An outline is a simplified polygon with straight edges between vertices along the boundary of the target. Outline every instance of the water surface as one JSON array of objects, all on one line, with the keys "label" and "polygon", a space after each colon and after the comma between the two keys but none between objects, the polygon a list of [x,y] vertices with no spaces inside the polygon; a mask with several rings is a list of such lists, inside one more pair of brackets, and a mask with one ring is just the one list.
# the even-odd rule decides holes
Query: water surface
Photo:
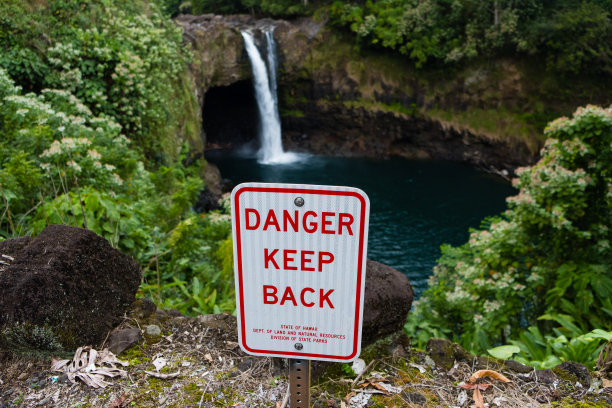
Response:
[{"label": "water surface", "polygon": [[497,177],[480,172],[467,165],[440,161],[408,160],[403,159],[377,160],[361,158],[346,158],[307,156],[293,163],[269,165],[258,163],[255,157],[241,157],[226,151],[216,151],[207,153],[207,159],[219,167],[223,176],[236,184],[243,182],[272,182],[352,186],[362,189],[370,197],[371,209],[368,249],[368,258],[387,264],[403,272],[410,280],[418,297],[426,287],[432,269],[440,255],[440,245],[444,243],[459,245],[467,241],[470,227],[478,227],[483,217],[497,214],[505,210],[505,198],[515,192],[509,183]]}]

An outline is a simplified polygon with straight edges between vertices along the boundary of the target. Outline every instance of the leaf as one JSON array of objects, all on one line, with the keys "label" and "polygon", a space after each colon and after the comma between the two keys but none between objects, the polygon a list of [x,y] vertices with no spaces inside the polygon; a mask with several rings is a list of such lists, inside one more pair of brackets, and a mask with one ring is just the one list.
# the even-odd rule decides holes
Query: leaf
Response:
[{"label": "leaf", "polygon": [[389,393],[387,389],[379,383],[377,382],[366,382],[359,384],[358,388],[365,388],[369,386],[373,387],[378,390],[382,391],[383,393],[388,395]]},{"label": "leaf", "polygon": [[509,383],[513,382],[503,375],[495,371],[491,370],[480,370],[476,372],[468,379],[468,382],[473,384],[474,383],[479,379],[486,377],[496,379],[505,383]]},{"label": "leaf", "polygon": [[602,388],[612,388],[612,381],[605,378],[602,381]]},{"label": "leaf", "polygon": [[475,389],[474,392],[473,397],[474,401],[474,405],[472,405],[472,407],[479,408],[486,408],[485,404],[484,403],[484,399],[479,389]]},{"label": "leaf", "polygon": [[70,360],[59,359],[54,357],[53,359],[52,357],[52,361],[50,369],[53,371],[64,371],[64,369],[70,361]]},{"label": "leaf", "polygon": [[462,382],[457,385],[460,387],[466,389],[474,390],[479,389],[483,391],[489,388],[492,384],[471,384],[463,382]]},{"label": "leaf", "polygon": [[94,388],[103,388],[112,384],[103,380],[104,377],[102,375],[87,373],[79,372],[81,373],[77,373],[75,377],[80,379],[87,385]]},{"label": "leaf", "polygon": [[108,407],[106,408],[118,408],[122,407],[123,403],[126,401],[127,395],[128,394],[124,393],[123,394],[110,403]]},{"label": "leaf", "polygon": [[67,375],[68,379],[73,383],[79,379],[89,386],[95,388],[104,388],[111,384],[104,381],[104,377],[110,377],[127,376],[126,372],[115,366],[115,364],[128,365],[128,363],[118,360],[108,349],[98,352],[94,349],[90,347],[81,347],[76,350],[73,360],[68,360],[52,359],[51,370],[62,372]]},{"label": "leaf", "polygon": [[520,352],[520,347],[513,345],[505,345],[497,347],[487,350],[489,354],[496,358],[504,360],[508,360],[512,355]]}]

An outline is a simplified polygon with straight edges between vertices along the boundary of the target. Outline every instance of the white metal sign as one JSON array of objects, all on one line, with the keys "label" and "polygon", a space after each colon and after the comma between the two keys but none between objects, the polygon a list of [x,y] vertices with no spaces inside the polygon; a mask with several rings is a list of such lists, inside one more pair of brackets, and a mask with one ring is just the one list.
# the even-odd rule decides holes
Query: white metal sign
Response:
[{"label": "white metal sign", "polygon": [[290,184],[247,183],[237,186],[232,193],[233,240],[239,341],[240,346],[247,354],[333,361],[351,361],[359,356],[362,323],[369,213],[369,200],[366,194],[357,188],[346,187]]}]

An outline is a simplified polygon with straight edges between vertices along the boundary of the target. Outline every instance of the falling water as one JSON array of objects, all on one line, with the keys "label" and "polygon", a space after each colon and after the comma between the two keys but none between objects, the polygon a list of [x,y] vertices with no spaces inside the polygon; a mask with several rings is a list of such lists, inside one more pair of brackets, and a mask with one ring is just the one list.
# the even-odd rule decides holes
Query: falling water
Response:
[{"label": "falling water", "polygon": [[274,100],[276,107],[276,111],[278,111],[277,83],[276,78],[277,67],[276,52],[276,44],[274,39],[272,30],[266,30],[265,33],[267,55],[268,71],[270,82],[270,87]]},{"label": "falling water", "polygon": [[251,63],[254,80],[254,87],[260,120],[259,137],[261,145],[258,155],[260,163],[265,164],[286,163],[296,160],[296,154],[284,152],[282,145],[280,122],[277,103],[276,82],[276,64],[275,45],[271,30],[265,32],[268,64],[267,67],[254,41],[253,35],[245,31],[241,31],[245,45]]}]

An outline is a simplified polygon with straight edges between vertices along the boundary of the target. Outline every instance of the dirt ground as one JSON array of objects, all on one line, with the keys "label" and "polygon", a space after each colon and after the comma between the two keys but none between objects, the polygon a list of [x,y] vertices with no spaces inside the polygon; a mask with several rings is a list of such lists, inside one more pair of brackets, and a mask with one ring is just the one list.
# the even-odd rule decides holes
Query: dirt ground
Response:
[{"label": "dirt ground", "polygon": [[[142,342],[117,356],[122,363],[97,363],[97,370],[106,367],[116,377],[104,377],[99,388],[87,385],[83,378],[66,372],[66,367],[57,371],[51,370],[51,356],[38,357],[0,353],[0,408],[25,407],[271,407],[277,408],[291,406],[284,401],[288,387],[286,360],[247,356],[238,348],[235,319],[227,315],[209,315],[196,318],[174,317],[158,323],[162,333],[146,336]],[[377,342],[363,350],[361,357],[367,369],[358,378],[349,364],[313,365],[313,372],[326,371],[311,385],[311,406],[316,407],[578,407],[586,408],[612,407],[612,388],[601,387],[609,384],[603,375],[587,371],[582,366],[569,364],[565,369],[537,370],[518,364],[501,362],[493,359],[474,357],[470,361],[453,359],[445,366],[440,356],[411,348],[401,334]],[[145,322],[126,317],[123,327],[140,327],[145,333]],[[469,381],[474,374],[480,379]]]}]

